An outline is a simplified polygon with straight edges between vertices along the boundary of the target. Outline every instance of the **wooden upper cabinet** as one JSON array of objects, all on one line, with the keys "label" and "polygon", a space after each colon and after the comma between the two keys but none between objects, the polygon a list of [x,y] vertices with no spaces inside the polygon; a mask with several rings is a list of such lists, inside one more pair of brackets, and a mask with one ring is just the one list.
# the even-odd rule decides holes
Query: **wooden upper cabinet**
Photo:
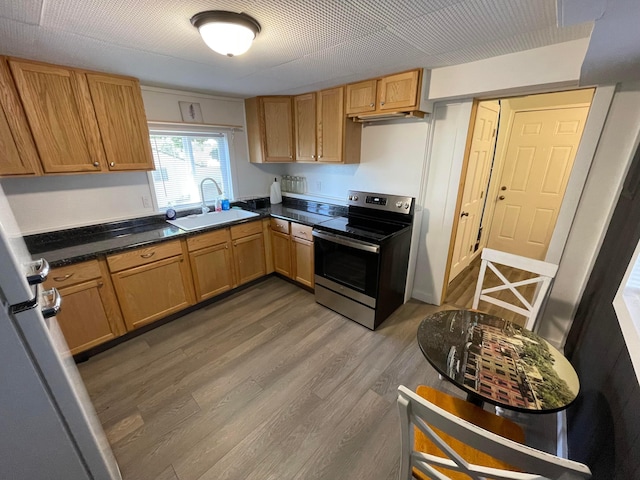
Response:
[{"label": "wooden upper cabinet", "polygon": [[300,95],[293,97],[294,113],[295,142],[296,154],[296,161],[306,161],[311,162],[316,160],[317,151],[316,150],[316,93],[307,93],[309,94]]},{"label": "wooden upper cabinet", "polygon": [[87,73],[86,75],[105,152],[109,171],[136,170],[154,170],[154,164],[150,145],[148,128],[139,83],[136,79],[116,76]]},{"label": "wooden upper cabinet", "polygon": [[346,114],[371,112],[376,109],[377,80],[373,79],[347,85],[346,88]]},{"label": "wooden upper cabinet", "polygon": [[99,131],[85,75],[81,72],[68,68],[14,59],[9,59],[9,65],[32,132],[42,165],[45,173],[91,172],[100,171],[106,163]]},{"label": "wooden upper cabinet", "polygon": [[378,106],[379,110],[399,110],[417,107],[419,101],[418,94],[418,90],[420,83],[420,70],[414,70],[407,72],[401,73],[381,78],[378,82]]},{"label": "wooden upper cabinet", "polygon": [[317,113],[317,130],[318,162],[325,162],[340,163],[344,161],[343,152],[345,120],[344,107],[344,87],[339,87],[318,92]]},{"label": "wooden upper cabinet", "polygon": [[274,96],[270,97],[256,97],[245,100],[245,107],[250,159],[251,163],[284,162],[294,162],[294,154],[293,115],[292,100],[290,96]]},{"label": "wooden upper cabinet", "polygon": [[21,104],[5,59],[0,57],[0,175],[32,175],[41,173],[38,154]]},{"label": "wooden upper cabinet", "polygon": [[391,75],[383,77],[350,84],[346,86],[346,115],[353,117],[360,116],[365,117],[369,114],[382,114],[396,111],[405,112],[418,110],[420,103],[420,91],[422,79],[422,69],[418,69]]}]

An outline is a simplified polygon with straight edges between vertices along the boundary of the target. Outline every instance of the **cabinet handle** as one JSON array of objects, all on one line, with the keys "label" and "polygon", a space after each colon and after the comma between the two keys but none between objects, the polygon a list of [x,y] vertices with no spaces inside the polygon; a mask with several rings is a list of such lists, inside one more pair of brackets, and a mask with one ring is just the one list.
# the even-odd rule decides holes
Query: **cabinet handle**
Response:
[{"label": "cabinet handle", "polygon": [[385,104],[384,100],[382,103],[381,101],[381,106],[384,106]]},{"label": "cabinet handle", "polygon": [[370,103],[369,106],[370,107],[374,107],[374,103]]},{"label": "cabinet handle", "polygon": [[312,155],[311,158],[314,159],[315,159],[315,155]]},{"label": "cabinet handle", "polygon": [[110,162],[109,166],[110,165],[112,167],[116,166],[115,165],[115,162]]},{"label": "cabinet handle", "polygon": [[154,254],[155,256],[155,251],[152,252],[144,254],[141,254],[140,257],[145,258],[151,258]]},{"label": "cabinet handle", "polygon": [[228,244],[225,244],[225,249],[228,249]]},{"label": "cabinet handle", "polygon": [[98,163],[97,161],[93,163],[94,168],[95,167],[99,167],[100,166],[99,161]]},{"label": "cabinet handle", "polygon": [[68,279],[74,275],[74,272],[70,273],[60,277],[54,277],[54,281],[60,282],[64,281]]},{"label": "cabinet handle", "polygon": [[104,283],[101,281],[97,283],[97,286],[100,288],[104,286]]}]

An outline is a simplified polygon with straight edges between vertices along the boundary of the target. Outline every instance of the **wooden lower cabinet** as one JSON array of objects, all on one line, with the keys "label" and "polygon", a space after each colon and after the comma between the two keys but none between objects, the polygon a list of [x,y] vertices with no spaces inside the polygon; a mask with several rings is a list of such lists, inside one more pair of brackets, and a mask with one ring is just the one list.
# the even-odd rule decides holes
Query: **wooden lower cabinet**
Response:
[{"label": "wooden lower cabinet", "polygon": [[261,221],[256,221],[231,227],[231,234],[233,245],[233,255],[235,271],[235,278],[236,282],[234,286],[238,286],[266,275],[266,267],[264,241]]},{"label": "wooden lower cabinet", "polygon": [[314,288],[314,247],[313,242],[303,239],[295,237],[292,237],[292,255],[294,266],[294,272],[293,279],[298,282],[310,288]]},{"label": "wooden lower cabinet", "polygon": [[293,272],[292,268],[291,253],[290,226],[290,222],[282,219],[272,218],[270,223],[271,231],[271,245],[274,267],[274,271],[280,274],[288,277],[292,277]]},{"label": "wooden lower cabinet", "polygon": [[[144,259],[148,262],[136,267],[126,269],[112,274],[113,282],[127,328],[131,330],[147,324],[186,308],[194,303],[191,278],[188,263],[184,261],[183,254],[156,261],[149,261],[155,256],[153,247],[132,251],[121,255],[131,257],[136,256]],[[110,265],[127,263],[118,261],[118,254],[109,258]],[[157,246],[159,252],[170,247],[172,242]]]},{"label": "wooden lower cabinet", "polygon": [[271,219],[271,238],[274,268],[276,272],[308,287],[314,288],[314,258],[312,228],[307,226],[279,219]]},{"label": "wooden lower cabinet", "polygon": [[196,302],[202,301],[220,294],[233,288],[234,282],[233,265],[231,249],[231,242],[229,229],[225,229],[192,237],[187,240],[192,275],[194,282]]},{"label": "wooden lower cabinet", "polygon": [[45,288],[56,287],[62,297],[62,307],[57,319],[68,346],[71,354],[77,354],[124,334],[125,330],[120,311],[108,274],[104,261],[93,260],[52,270],[45,284]]}]

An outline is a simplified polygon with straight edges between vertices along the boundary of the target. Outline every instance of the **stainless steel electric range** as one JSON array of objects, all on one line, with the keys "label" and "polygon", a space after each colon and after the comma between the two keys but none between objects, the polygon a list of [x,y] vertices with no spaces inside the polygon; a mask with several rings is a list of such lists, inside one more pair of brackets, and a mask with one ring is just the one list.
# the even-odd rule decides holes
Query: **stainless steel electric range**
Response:
[{"label": "stainless steel electric range", "polygon": [[396,310],[404,301],[415,199],[411,197],[353,191],[348,192],[348,213],[346,217],[338,217],[318,224],[313,228],[315,265],[315,298],[317,302],[373,330]]}]

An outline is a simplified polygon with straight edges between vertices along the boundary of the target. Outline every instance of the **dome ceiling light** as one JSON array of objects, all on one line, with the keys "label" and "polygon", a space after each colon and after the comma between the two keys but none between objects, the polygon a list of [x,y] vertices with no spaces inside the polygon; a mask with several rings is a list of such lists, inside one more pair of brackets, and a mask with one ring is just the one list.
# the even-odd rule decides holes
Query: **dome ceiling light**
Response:
[{"label": "dome ceiling light", "polygon": [[254,39],[261,30],[260,24],[250,16],[243,13],[237,13],[226,11],[206,11],[195,14],[191,19],[191,22],[198,30],[207,46],[218,53],[231,57],[243,54],[249,49]]}]

